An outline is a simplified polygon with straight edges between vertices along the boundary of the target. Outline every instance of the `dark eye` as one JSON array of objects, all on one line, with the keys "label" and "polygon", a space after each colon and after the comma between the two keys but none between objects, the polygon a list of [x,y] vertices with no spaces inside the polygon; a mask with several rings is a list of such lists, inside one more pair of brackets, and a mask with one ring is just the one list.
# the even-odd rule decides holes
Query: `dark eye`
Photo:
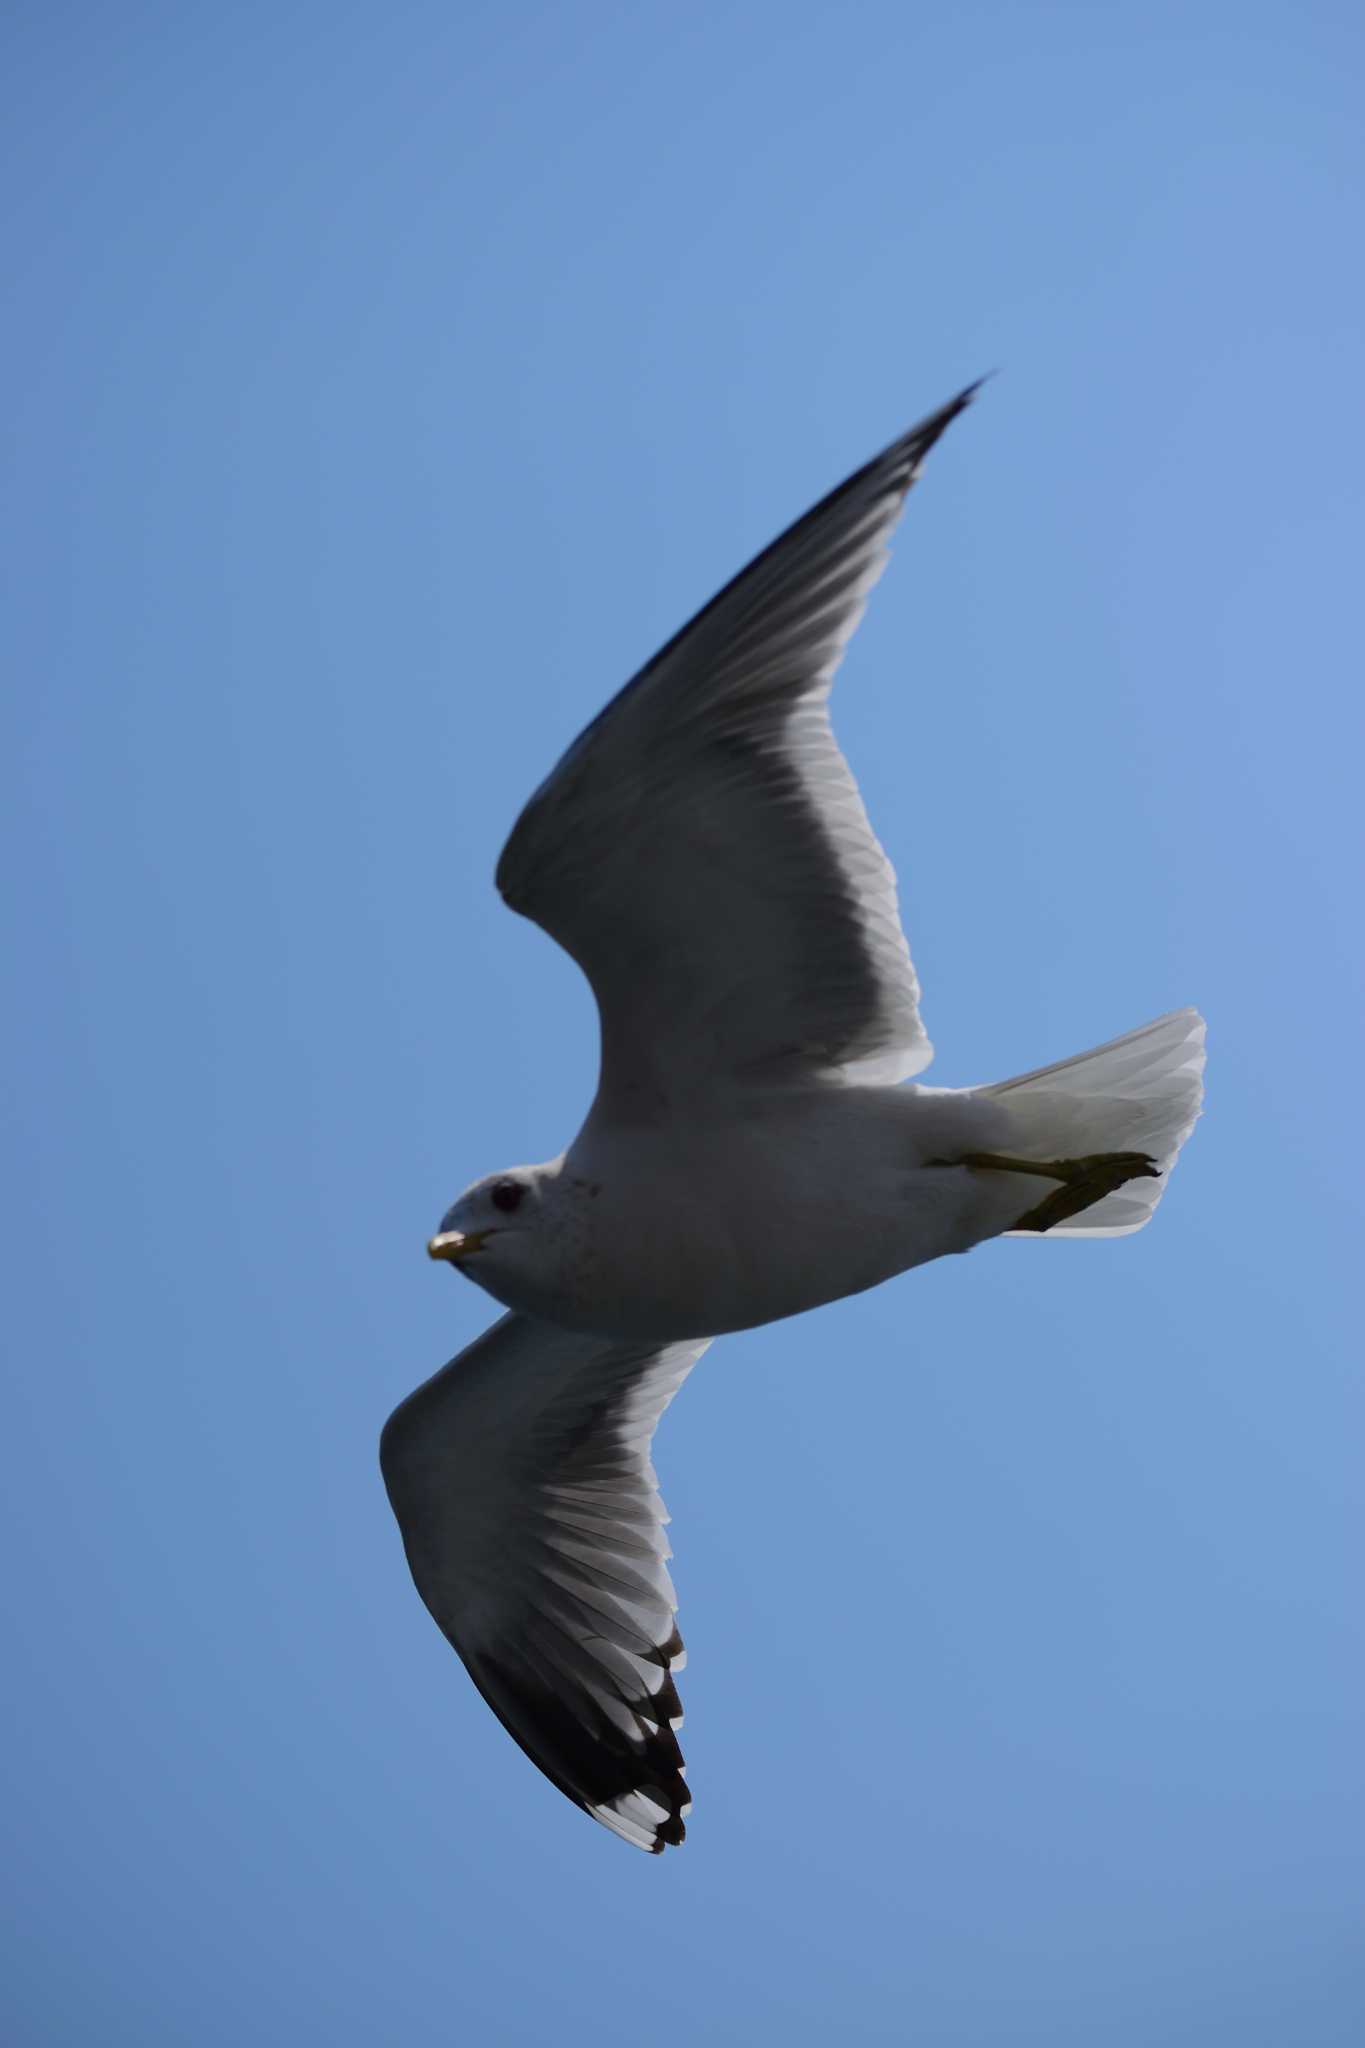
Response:
[{"label": "dark eye", "polygon": [[505,1180],[496,1183],[492,1188],[490,1198],[494,1207],[502,1213],[512,1213],[518,1208],[522,1199],[523,1189],[517,1182]]}]

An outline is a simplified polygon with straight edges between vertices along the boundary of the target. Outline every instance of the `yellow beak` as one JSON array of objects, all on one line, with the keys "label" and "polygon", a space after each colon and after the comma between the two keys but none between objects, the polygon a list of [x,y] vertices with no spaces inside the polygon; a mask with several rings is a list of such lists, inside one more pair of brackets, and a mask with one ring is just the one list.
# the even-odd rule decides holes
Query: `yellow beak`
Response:
[{"label": "yellow beak", "polygon": [[456,1231],[440,1233],[429,1241],[427,1247],[428,1256],[433,1260],[459,1264],[481,1249],[489,1233],[485,1232],[464,1233]]}]

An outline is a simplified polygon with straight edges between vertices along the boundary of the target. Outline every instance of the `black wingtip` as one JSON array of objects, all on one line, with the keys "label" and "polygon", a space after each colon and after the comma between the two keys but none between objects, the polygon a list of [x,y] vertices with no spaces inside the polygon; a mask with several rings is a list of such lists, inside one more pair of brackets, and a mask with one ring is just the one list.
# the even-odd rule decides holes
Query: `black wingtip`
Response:
[{"label": "black wingtip", "polygon": [[964,388],[950,404],[951,409],[955,412],[971,404],[985,385],[1002,373],[997,367],[988,370]]},{"label": "black wingtip", "polygon": [[916,470],[924,458],[951,424],[971,405],[982,388],[997,372],[989,371],[963,389],[953,398],[906,432],[888,453],[899,454],[902,460],[908,455]]}]

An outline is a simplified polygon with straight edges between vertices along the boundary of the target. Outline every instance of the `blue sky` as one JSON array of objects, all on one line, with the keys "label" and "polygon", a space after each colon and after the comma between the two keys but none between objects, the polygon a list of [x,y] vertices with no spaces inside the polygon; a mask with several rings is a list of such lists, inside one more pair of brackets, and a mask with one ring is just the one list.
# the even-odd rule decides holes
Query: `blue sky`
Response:
[{"label": "blue sky", "polygon": [[[6,2042],[40,2044],[694,2043],[1345,2047],[1365,2031],[1359,1093],[1362,23],[1347,6],[306,6],[45,6],[7,12],[5,706],[9,1162],[3,1193],[12,1369],[6,1430]],[[658,1447],[682,1597],[693,1824],[685,1850],[648,1863],[559,1800],[497,1728],[412,1593],[375,1466],[384,1414],[489,1319],[482,1299],[422,1258],[423,1239],[466,1179],[564,1144],[592,1089],[595,1021],[576,971],[492,891],[495,854],[522,800],[605,697],[776,528],[918,415],[991,367],[1004,371],[934,455],[836,692],[836,724],[895,865],[945,1084],[1018,1072],[1194,1000],[1210,1018],[1209,1106],[1153,1229],[1117,1244],[996,1244],[802,1320],[718,1345],[669,1413]]]}]

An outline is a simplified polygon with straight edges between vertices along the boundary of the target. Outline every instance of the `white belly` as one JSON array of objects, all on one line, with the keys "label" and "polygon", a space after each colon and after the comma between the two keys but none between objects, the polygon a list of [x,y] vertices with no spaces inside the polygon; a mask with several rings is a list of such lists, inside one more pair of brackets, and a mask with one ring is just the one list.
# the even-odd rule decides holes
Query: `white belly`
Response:
[{"label": "white belly", "polygon": [[878,1284],[909,1267],[970,1246],[1011,1225],[1015,1208],[1002,1206],[991,1176],[925,1162],[998,1143],[999,1110],[988,1100],[961,1091],[838,1089],[747,1099],[744,1113],[681,1128],[602,1132],[589,1123],[565,1159],[565,1178],[588,1190],[583,1286],[572,1313],[575,1323],[625,1337],[677,1338],[721,1333],[773,1321]]}]

